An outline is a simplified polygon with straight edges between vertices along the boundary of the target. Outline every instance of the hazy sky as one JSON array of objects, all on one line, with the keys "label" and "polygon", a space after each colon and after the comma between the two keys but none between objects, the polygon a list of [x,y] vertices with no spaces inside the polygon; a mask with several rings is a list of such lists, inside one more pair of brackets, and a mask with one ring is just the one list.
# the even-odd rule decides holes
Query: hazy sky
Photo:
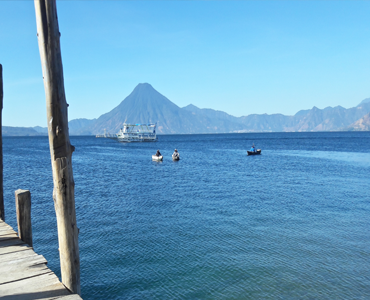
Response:
[{"label": "hazy sky", "polygon": [[[347,108],[355,106],[370,94],[370,1],[276,1],[57,1],[67,101],[69,105],[69,119],[82,118],[96,118],[115,107],[140,83],[147,82],[181,108],[191,103],[201,108],[213,108],[237,116],[259,113],[280,113],[292,115],[301,109],[341,105]],[[35,14],[33,1],[2,1],[0,3],[0,61],[4,70],[4,95],[3,126],[46,126],[46,114],[44,88],[36,32]]]}]

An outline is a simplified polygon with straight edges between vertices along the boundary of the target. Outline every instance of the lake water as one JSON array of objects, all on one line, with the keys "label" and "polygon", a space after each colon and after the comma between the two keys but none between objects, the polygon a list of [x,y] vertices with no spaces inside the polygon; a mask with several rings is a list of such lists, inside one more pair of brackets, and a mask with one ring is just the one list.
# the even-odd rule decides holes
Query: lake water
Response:
[{"label": "lake water", "polygon": [[[76,189],[76,205],[80,247],[82,295],[85,299],[370,299],[370,132],[331,133],[280,133],[159,136],[157,143],[119,143],[113,140],[90,137],[70,137],[76,149],[72,159]],[[32,213],[34,249],[49,261],[48,266],[60,276],[56,222],[52,196],[52,177],[48,141],[46,137],[4,137],[4,189],[6,221],[16,229],[14,191],[19,188],[30,189],[32,196]],[[263,155],[247,157],[246,152],[254,142]],[[162,163],[152,162],[151,157],[159,149],[165,157]],[[176,147],[182,156],[180,162],[173,162],[170,156]]]}]

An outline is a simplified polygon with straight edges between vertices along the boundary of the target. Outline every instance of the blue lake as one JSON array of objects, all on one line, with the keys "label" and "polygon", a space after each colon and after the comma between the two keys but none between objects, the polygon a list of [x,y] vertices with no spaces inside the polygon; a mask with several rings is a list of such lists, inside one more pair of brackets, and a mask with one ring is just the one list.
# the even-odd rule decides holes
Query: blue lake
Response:
[{"label": "blue lake", "polygon": [[[80,247],[82,295],[85,299],[370,299],[370,132],[333,132],[329,133],[280,133],[159,136],[157,143],[119,143],[113,140],[90,137],[70,137],[76,149],[72,159],[76,189],[76,205]],[[53,189],[48,137],[3,137],[4,163],[4,194],[7,223],[16,228],[14,192],[17,188],[30,189],[32,196],[32,213],[34,249],[48,260],[48,266],[60,276],[56,221],[52,196]],[[247,157],[246,152],[253,143],[262,150],[262,155]],[[158,148],[165,157],[162,163],[152,162],[150,157]],[[176,147],[179,151],[182,160],[173,163],[171,155]]]}]

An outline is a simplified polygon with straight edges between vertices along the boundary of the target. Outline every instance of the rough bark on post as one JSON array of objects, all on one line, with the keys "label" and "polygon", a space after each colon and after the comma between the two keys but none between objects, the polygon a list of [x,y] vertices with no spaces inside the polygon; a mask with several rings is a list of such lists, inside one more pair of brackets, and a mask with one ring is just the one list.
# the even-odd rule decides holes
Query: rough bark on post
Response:
[{"label": "rough bark on post", "polygon": [[32,236],[31,213],[31,196],[30,191],[18,189],[15,192],[16,209],[18,228],[18,235],[20,239],[32,247],[33,245]]},{"label": "rough bark on post", "polygon": [[54,187],[53,196],[57,220],[61,270],[62,280],[63,284],[74,293],[80,294],[80,266],[78,236],[78,230],[76,222],[75,202],[74,193],[74,183],[72,165],[72,153],[75,149],[70,143],[68,128],[67,104],[65,94],[63,72],[60,45],[60,35],[57,16],[56,0],[34,0],[35,5],[38,40],[43,74],[47,108],[47,117],[49,141],[51,157]]},{"label": "rough bark on post", "polygon": [[4,222],[5,220],[4,202],[3,191],[3,159],[2,140],[2,119],[3,99],[3,81],[2,70],[2,66],[0,63],[0,217]]}]

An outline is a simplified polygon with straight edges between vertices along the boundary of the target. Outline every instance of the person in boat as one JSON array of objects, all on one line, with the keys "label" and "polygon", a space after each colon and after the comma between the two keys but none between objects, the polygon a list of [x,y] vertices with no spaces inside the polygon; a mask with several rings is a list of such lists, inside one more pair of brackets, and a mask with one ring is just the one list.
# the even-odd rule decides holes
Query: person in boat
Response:
[{"label": "person in boat", "polygon": [[175,149],[173,154],[172,157],[178,159],[179,158],[179,154],[177,149]]},{"label": "person in boat", "polygon": [[158,149],[155,155],[158,157],[162,156],[159,150]]},{"label": "person in boat", "polygon": [[256,152],[256,150],[254,144],[253,144],[250,150],[252,152]]}]

